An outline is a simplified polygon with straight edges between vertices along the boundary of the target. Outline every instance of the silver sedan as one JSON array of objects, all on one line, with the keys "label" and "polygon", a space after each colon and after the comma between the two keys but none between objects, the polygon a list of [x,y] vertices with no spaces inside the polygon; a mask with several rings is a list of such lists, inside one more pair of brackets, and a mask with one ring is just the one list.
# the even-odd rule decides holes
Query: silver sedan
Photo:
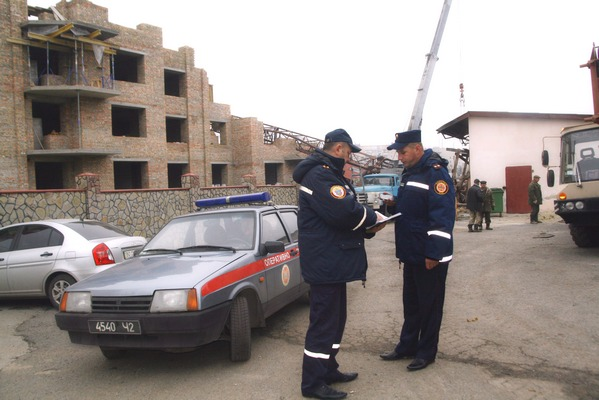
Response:
[{"label": "silver sedan", "polygon": [[146,243],[146,239],[139,236],[131,236],[111,225],[97,221],[69,219],[28,222],[15,224],[0,229],[0,297],[34,298],[47,296],[54,307],[58,308],[64,290],[69,286],[94,274],[107,269],[135,255]]}]

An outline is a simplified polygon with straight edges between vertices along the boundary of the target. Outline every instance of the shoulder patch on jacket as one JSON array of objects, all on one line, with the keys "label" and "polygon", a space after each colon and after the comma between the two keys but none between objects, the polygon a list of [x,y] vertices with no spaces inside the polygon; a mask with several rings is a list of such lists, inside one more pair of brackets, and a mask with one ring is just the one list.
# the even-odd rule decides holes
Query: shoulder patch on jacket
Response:
[{"label": "shoulder patch on jacket", "polygon": [[438,195],[443,195],[447,194],[449,190],[449,186],[448,185],[445,181],[441,180],[438,180],[434,185],[434,189],[435,193],[440,194]]},{"label": "shoulder patch on jacket", "polygon": [[330,193],[332,197],[337,199],[341,199],[345,198],[347,193],[345,188],[343,186],[339,185],[335,185],[330,188]]}]

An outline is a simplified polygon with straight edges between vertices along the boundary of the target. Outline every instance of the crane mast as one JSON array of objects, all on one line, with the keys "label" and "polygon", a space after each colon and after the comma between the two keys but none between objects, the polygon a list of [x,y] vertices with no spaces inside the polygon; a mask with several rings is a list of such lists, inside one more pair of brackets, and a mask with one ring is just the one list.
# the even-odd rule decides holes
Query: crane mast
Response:
[{"label": "crane mast", "polygon": [[423,110],[435,65],[438,59],[437,55],[450,8],[451,4],[451,0],[444,0],[443,6],[434,37],[430,52],[426,56],[427,59],[416,98],[408,129],[408,130],[419,129],[421,128]]}]

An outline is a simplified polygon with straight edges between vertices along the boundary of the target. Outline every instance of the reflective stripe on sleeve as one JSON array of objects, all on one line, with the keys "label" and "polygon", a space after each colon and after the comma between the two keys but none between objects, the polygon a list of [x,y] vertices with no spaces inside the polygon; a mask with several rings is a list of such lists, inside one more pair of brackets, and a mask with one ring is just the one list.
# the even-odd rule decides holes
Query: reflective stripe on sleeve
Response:
[{"label": "reflective stripe on sleeve", "polygon": [[451,235],[448,233],[442,231],[436,230],[431,230],[433,231],[428,231],[427,233],[429,236],[434,235],[442,237],[447,239],[451,239]]},{"label": "reflective stripe on sleeve", "polygon": [[340,344],[333,344],[332,348],[334,349],[338,349],[340,348]]},{"label": "reflective stripe on sleeve", "polygon": [[427,185],[423,183],[411,181],[409,181],[405,184],[408,186],[413,186],[421,189],[428,190],[429,190],[429,185]]},{"label": "reflective stripe on sleeve", "polygon": [[310,195],[314,194],[312,193],[314,192],[310,189],[304,186],[300,185],[300,190]]},{"label": "reflective stripe on sleeve", "polygon": [[365,207],[363,209],[364,211],[362,219],[360,221],[357,226],[356,226],[351,230],[353,231],[357,230],[364,222],[367,216],[367,211]]},{"label": "reflective stripe on sleeve", "polygon": [[452,255],[444,257],[440,260],[439,261],[440,263],[447,262],[451,261],[452,259]]},{"label": "reflective stripe on sleeve", "polygon": [[311,352],[306,349],[304,349],[304,354],[312,358],[327,359],[331,358],[329,354]]}]

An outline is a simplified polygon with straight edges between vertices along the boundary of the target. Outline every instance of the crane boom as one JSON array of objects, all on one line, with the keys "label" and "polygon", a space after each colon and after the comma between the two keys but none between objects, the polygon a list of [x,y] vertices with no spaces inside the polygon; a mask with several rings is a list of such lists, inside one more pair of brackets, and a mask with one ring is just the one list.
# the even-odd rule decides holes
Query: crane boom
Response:
[{"label": "crane boom", "polygon": [[438,60],[437,55],[450,8],[451,4],[451,0],[444,0],[443,6],[434,37],[430,52],[426,56],[427,59],[421,80],[409,125],[408,130],[419,129],[421,128],[423,110],[435,65],[437,60]]}]

